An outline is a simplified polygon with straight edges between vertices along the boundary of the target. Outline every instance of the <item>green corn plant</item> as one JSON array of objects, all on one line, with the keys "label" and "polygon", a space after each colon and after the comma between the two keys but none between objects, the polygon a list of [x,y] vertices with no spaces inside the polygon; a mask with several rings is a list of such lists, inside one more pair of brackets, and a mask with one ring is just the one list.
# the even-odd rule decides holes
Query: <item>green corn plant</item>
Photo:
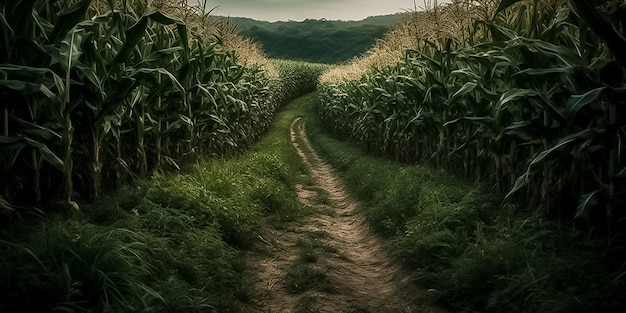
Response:
[{"label": "green corn plant", "polygon": [[[324,67],[290,62],[263,65],[244,65],[238,54],[227,49],[221,37],[228,37],[231,30],[210,24],[211,20],[189,8],[182,2],[167,6],[163,3],[154,4],[186,19],[185,23],[160,11],[150,11],[144,1],[67,0],[50,2],[2,1],[0,6],[2,39],[0,53],[0,90],[2,117],[0,156],[2,160],[2,198],[11,203],[15,201],[38,207],[46,202],[70,202],[78,195],[80,199],[94,199],[105,189],[119,187],[130,178],[146,176],[150,171],[179,166],[180,160],[198,153],[220,156],[237,154],[253,144],[266,130],[275,111],[290,99],[316,88],[318,78]],[[279,76],[272,76],[273,67],[279,68]],[[213,37],[208,29],[215,29],[218,38]]]},{"label": "green corn plant", "polygon": [[[13,122],[17,117],[28,125],[34,125],[33,129],[38,129],[35,119],[38,112],[24,110],[25,105],[31,99],[43,96],[41,92],[44,86],[40,77],[51,74],[48,69],[37,66],[34,60],[41,56],[41,52],[30,49],[26,51],[17,51],[18,42],[22,42],[27,45],[35,46],[41,30],[36,27],[38,23],[35,17],[31,15],[35,4],[31,2],[22,2],[14,3],[2,2],[0,16],[3,22],[1,26],[2,38],[0,53],[0,63],[3,67],[0,71],[0,90],[2,113],[2,143],[0,154],[4,161],[2,166],[3,198],[10,203],[17,195],[18,190],[11,187],[17,182],[11,178],[27,180],[30,175],[16,172],[23,150],[26,155],[30,149],[31,158],[30,165],[33,169],[33,185],[27,187],[32,187],[37,193],[37,202],[40,197],[39,186],[41,165],[39,160],[43,155],[54,161],[55,166],[61,166],[62,162],[40,138],[20,134],[20,129]],[[43,127],[44,131],[49,129]]]},{"label": "green corn plant", "polygon": [[[623,127],[615,117],[617,110],[614,104],[623,102],[623,69],[616,70],[610,53],[577,19],[565,1],[533,1],[510,12],[477,22],[465,41],[442,39],[438,41],[424,40],[415,50],[407,51],[406,58],[394,66],[374,70],[357,81],[320,85],[320,116],[334,132],[343,134],[372,152],[411,162],[425,162],[459,172],[478,181],[489,181],[494,187],[556,219],[570,220],[599,210],[599,199],[609,199],[606,216],[594,221],[605,220],[615,224],[616,218],[609,213],[621,201],[618,196],[624,187],[618,184],[623,150]],[[584,195],[576,212],[577,196]]]},{"label": "green corn plant", "polygon": [[[588,91],[570,83],[572,93],[566,105],[569,126],[578,126],[576,122],[572,122],[572,117],[577,115],[579,108],[586,106],[599,106],[605,113],[599,115],[593,114],[580,126],[582,130],[570,135],[560,138],[553,147],[544,146],[544,151],[535,156],[525,174],[519,178],[513,191],[528,181],[533,166],[543,163],[558,152],[567,151],[577,151],[571,168],[581,168],[577,163],[589,157],[589,152],[579,148],[585,146],[598,144],[606,149],[605,159],[607,163],[599,166],[597,177],[598,186],[609,186],[586,194],[581,199],[576,216],[589,215],[588,211],[596,209],[589,204],[594,202],[597,207],[598,201],[590,201],[592,195],[597,195],[601,193],[606,195],[605,210],[606,229],[609,234],[614,232],[616,218],[613,211],[614,207],[622,202],[616,198],[618,187],[616,183],[617,169],[620,165],[619,160],[623,124],[617,123],[615,104],[625,101],[619,92],[612,95],[606,95],[603,91],[606,87],[613,88],[623,86],[624,79],[623,70],[614,62],[606,61],[597,62],[597,58],[594,62],[600,66],[591,63],[598,71],[600,79],[588,76],[578,80],[589,87],[586,88],[601,87]],[[577,14],[588,24],[590,29],[601,37],[618,62],[624,64],[623,56],[624,52],[622,48],[626,42],[623,36],[618,33],[618,28],[611,25],[610,15],[604,12],[596,6],[586,1],[571,1],[573,7]],[[590,37],[582,24],[579,39],[588,42]],[[598,136],[603,133],[609,138],[608,142],[602,143]],[[500,5],[500,10],[506,9],[509,4],[504,1]],[[582,187],[580,192],[585,193],[586,188]]]},{"label": "green corn plant", "polygon": [[[4,3],[2,7],[4,24],[3,31],[6,36],[7,55],[2,56],[9,68],[14,64],[43,65],[52,53],[53,62],[59,63],[62,68],[68,70],[73,67],[76,55],[80,53],[76,47],[82,41],[82,34],[77,30],[68,32],[66,36],[62,34],[72,28],[79,19],[77,17],[88,4],[85,0],[70,6],[65,13],[61,13],[57,18],[63,18],[65,22],[59,24],[54,27],[44,19],[37,15],[31,15],[37,9],[31,4],[18,3],[12,6]],[[49,134],[56,133],[60,134],[61,150],[58,154],[61,164],[55,160],[54,164],[60,168],[64,178],[64,182],[62,186],[64,197],[67,201],[71,200],[71,182],[67,178],[71,176],[72,163],[71,158],[72,127],[68,117],[71,109],[68,105],[70,95],[69,90],[70,80],[68,75],[57,75],[52,71],[44,71],[44,77],[28,77],[30,81],[12,82],[5,72],[6,84],[11,90],[22,89],[23,95],[26,87],[33,89],[36,85],[43,92],[42,97],[21,97],[29,103],[26,123],[21,123],[24,128],[38,128],[35,118],[39,119],[44,110],[50,108],[56,121],[56,125],[61,127],[61,131],[57,132],[50,129]],[[38,194],[36,198],[40,198],[39,171],[41,163],[34,149],[31,155],[32,165],[35,171],[33,180]],[[25,40],[32,43],[36,48],[20,55],[14,49],[8,47],[16,40]],[[25,31],[30,33],[15,32],[8,22],[12,20],[5,17],[8,12],[18,17],[25,18],[13,26],[23,26]],[[9,121],[9,105],[4,106],[4,136],[10,136]],[[59,45],[57,49],[46,50],[37,40],[55,40]],[[16,110],[10,114],[18,120],[20,115]],[[23,67],[34,74],[34,66]],[[47,106],[47,98],[51,99],[55,105]],[[46,143],[39,143],[35,146],[43,147]],[[56,88],[55,94],[48,87]],[[39,127],[40,131],[48,127]],[[18,128],[15,133],[21,133]],[[43,68],[36,71],[42,72]],[[48,82],[52,82],[51,87]]]}]

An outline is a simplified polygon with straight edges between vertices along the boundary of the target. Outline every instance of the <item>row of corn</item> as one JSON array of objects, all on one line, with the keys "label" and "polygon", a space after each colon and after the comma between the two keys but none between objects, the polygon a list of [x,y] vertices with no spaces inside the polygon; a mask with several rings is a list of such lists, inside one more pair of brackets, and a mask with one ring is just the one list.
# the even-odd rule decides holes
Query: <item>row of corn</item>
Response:
[{"label": "row of corn", "polygon": [[[74,204],[76,199],[92,199],[104,190],[111,190],[137,177],[143,177],[155,170],[178,168],[181,160],[191,155],[225,156],[239,153],[258,139],[267,128],[275,111],[286,101],[315,87],[319,70],[309,72],[297,82],[275,75],[274,65],[262,56],[260,61],[245,55],[260,49],[248,41],[238,38],[228,23],[210,19],[203,7],[188,7],[186,1],[101,0],[20,1],[2,0],[0,4],[0,104],[1,108],[0,151],[0,206],[5,210],[32,207],[51,200]],[[282,75],[291,70],[302,72],[302,68],[283,66]]]},{"label": "row of corn", "polygon": [[[420,162],[448,169],[477,181],[485,181],[504,193],[553,217],[578,220],[612,233],[626,215],[623,211],[626,189],[626,94],[623,57],[616,49],[626,45],[626,29],[621,18],[626,10],[624,1],[598,1],[593,5],[583,1],[544,1],[534,0],[511,4],[519,1],[457,1],[417,15],[422,23],[435,25],[439,31],[456,15],[455,33],[446,33],[436,38],[418,38],[413,49],[407,51],[404,58],[395,64],[370,70],[357,79],[340,82],[324,80],[320,86],[321,102],[320,115],[333,131],[361,144],[368,151],[406,162]],[[599,26],[606,33],[597,36]]]}]

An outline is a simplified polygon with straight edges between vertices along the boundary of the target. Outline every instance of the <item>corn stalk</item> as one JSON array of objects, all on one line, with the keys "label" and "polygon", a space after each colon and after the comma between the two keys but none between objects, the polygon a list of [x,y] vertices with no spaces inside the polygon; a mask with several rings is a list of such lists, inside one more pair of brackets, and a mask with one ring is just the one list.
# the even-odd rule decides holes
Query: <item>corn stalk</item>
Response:
[{"label": "corn stalk", "polygon": [[[575,9],[563,1],[535,1],[517,4],[514,9],[502,10],[518,1],[503,1],[499,9],[486,20],[476,21],[466,41],[445,37],[434,40],[427,38],[394,66],[372,70],[358,80],[323,84],[320,89],[320,115],[333,131],[358,143],[370,152],[409,162],[422,162],[463,174],[472,179],[485,182],[512,198],[553,218],[568,221],[573,219],[596,225],[606,224],[604,228],[610,235],[624,212],[615,213],[615,206],[623,202],[624,186],[620,177],[623,173],[624,122],[618,119],[620,103],[624,102],[624,75],[614,52],[589,33],[592,28],[576,20]],[[436,14],[445,14],[449,8],[444,7]],[[597,212],[603,210],[605,215],[599,218]]]}]

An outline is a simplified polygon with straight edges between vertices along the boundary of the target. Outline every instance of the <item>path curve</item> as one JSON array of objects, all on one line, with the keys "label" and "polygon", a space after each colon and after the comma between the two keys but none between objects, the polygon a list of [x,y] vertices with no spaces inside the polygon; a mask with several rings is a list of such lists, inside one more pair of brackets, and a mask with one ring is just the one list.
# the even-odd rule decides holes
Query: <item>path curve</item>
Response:
[{"label": "path curve", "polygon": [[[244,308],[242,312],[358,312],[362,313],[411,312],[439,313],[444,311],[429,302],[429,291],[417,289],[409,280],[400,267],[389,258],[380,240],[371,233],[363,218],[358,212],[359,204],[346,192],[343,182],[334,172],[331,166],[319,157],[312,147],[307,137],[303,120],[297,117],[292,123],[290,129],[292,144],[304,162],[314,182],[314,186],[297,186],[299,199],[306,207],[317,212],[306,217],[304,223],[288,230],[269,230],[266,238],[260,237],[264,243],[250,257],[248,262],[256,271],[254,304]],[[329,252],[319,257],[312,266],[325,274],[332,283],[331,290],[318,291],[312,290],[297,294],[292,294],[287,291],[285,278],[289,270],[298,259],[298,246],[307,234],[324,234],[313,239],[330,248]],[[320,192],[325,194],[327,201],[320,201]]]}]

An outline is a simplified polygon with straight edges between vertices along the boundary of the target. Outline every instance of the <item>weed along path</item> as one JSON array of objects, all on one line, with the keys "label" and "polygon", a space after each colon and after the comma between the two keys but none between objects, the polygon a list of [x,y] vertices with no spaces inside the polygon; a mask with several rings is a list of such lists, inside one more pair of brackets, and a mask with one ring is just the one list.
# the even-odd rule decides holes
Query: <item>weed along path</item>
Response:
[{"label": "weed along path", "polygon": [[308,174],[303,180],[307,184],[296,186],[300,200],[308,214],[299,222],[265,231],[247,260],[255,278],[251,302],[242,308],[242,312],[362,312],[380,313],[389,312],[445,312],[430,303],[427,291],[418,289],[410,283],[408,277],[387,255],[382,244],[369,230],[362,216],[357,213],[359,205],[344,189],[342,181],[334,174],[333,169],[316,154],[308,141],[303,120],[298,118],[290,125],[292,143],[307,167]]}]

